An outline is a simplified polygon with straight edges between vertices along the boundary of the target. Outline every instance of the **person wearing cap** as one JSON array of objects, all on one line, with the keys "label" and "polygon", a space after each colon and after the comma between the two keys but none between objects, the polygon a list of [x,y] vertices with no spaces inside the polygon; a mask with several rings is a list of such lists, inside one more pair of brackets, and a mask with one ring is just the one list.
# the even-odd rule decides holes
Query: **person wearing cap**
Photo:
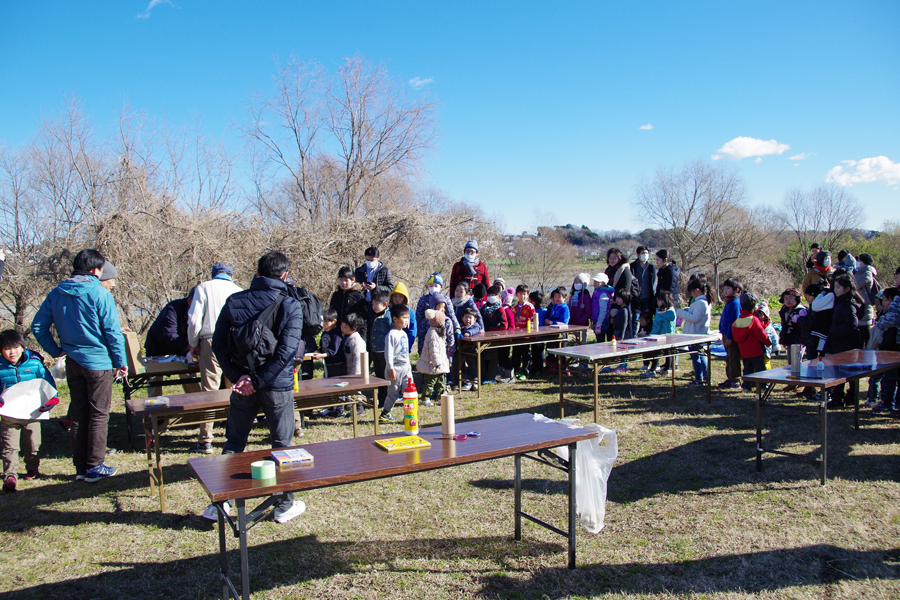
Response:
[{"label": "person wearing cap", "polygon": [[477,241],[473,239],[467,242],[464,248],[464,254],[461,260],[454,264],[451,271],[450,284],[449,289],[454,291],[459,283],[465,281],[469,283],[469,287],[474,290],[476,284],[481,283],[488,288],[491,284],[487,266],[480,258],[479,250]]},{"label": "person wearing cap", "polygon": [[812,243],[810,246],[810,251],[807,257],[806,266],[807,270],[812,269],[815,263],[815,258],[818,253],[821,249],[819,243]]},{"label": "person wearing cap", "polygon": [[829,283],[828,278],[833,274],[832,261],[832,254],[828,251],[819,251],[815,256],[813,267],[809,270],[804,278],[800,289],[805,290],[811,285],[821,282],[828,287]]},{"label": "person wearing cap", "polygon": [[607,275],[601,272],[594,275],[591,280],[594,290],[592,296],[592,313],[591,320],[592,326],[597,342],[602,342],[611,339],[611,329],[609,326],[609,312],[613,302],[615,291],[609,284],[609,279]]},{"label": "person wearing cap", "polygon": [[[212,349],[212,339],[220,313],[227,299],[233,294],[243,290],[233,282],[234,271],[230,265],[220,263],[213,266],[211,272],[211,280],[201,283],[195,288],[188,313],[187,335],[191,354],[199,358],[200,384],[203,391],[217,391],[223,383],[226,389],[232,385],[224,375],[221,367]],[[213,422],[199,425],[198,442],[192,447],[192,451],[212,454]]]},{"label": "person wearing cap", "polygon": [[101,285],[111,292],[116,286],[116,280],[118,276],[117,270],[112,264],[105,260],[99,279]]},{"label": "person wearing cap", "polygon": [[[98,282],[106,259],[95,249],[84,249],[74,257],[72,275],[61,283],[48,294],[32,321],[31,330],[41,347],[54,359],[66,354],[66,375],[70,393],[69,415],[72,421],[70,436],[77,481],[95,482],[115,474],[117,468],[104,464],[113,380],[128,373],[124,339],[114,299]],[[58,344],[50,328],[55,328]]]},{"label": "person wearing cap", "polygon": [[453,326],[452,331],[448,331],[448,336],[457,334],[461,335],[461,329],[455,313],[452,309],[452,302],[442,293],[443,289],[443,279],[440,272],[433,272],[426,281],[426,288],[427,292],[419,298],[415,312],[415,316],[417,327],[418,339],[417,346],[420,353],[423,346],[428,327],[428,320],[425,316],[425,311],[430,308],[434,308],[437,303],[444,302],[447,306],[446,315],[451,321]]},{"label": "person wearing cap", "polygon": [[870,253],[861,253],[856,262],[856,267],[853,271],[853,277],[858,291],[864,302],[864,311],[859,320],[859,327],[864,347],[868,344],[870,330],[875,321],[876,309],[879,305],[879,301],[876,297],[877,292],[876,277],[878,273],[874,266],[874,260]]},{"label": "person wearing cap", "polygon": [[366,295],[366,301],[370,302],[372,297],[372,293],[376,291],[380,291],[390,295],[394,287],[394,280],[391,271],[385,264],[380,261],[380,250],[375,246],[371,246],[364,251],[365,263],[356,269],[354,273],[355,281],[361,285]]}]

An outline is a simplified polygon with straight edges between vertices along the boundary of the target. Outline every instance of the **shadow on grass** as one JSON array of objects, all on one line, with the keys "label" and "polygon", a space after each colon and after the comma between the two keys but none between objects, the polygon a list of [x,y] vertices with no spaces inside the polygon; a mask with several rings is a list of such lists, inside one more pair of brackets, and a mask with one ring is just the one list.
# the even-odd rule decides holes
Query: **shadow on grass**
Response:
[{"label": "shadow on grass", "polygon": [[582,565],[574,572],[562,567],[542,570],[523,582],[520,577],[494,574],[482,578],[481,597],[507,600],[541,597],[553,599],[575,596],[584,597],[608,593],[638,593],[642,595],[666,594],[758,593],[775,591],[790,587],[834,584],[842,581],[891,580],[900,579],[900,549],[862,551],[850,550],[830,545],[821,544],[797,548],[729,555],[667,563],[630,563],[615,565]]},{"label": "shadow on grass", "polygon": [[[421,564],[411,567],[402,566],[401,561],[421,561],[423,557],[442,564],[435,571],[446,572],[446,561],[466,561],[475,558],[492,559],[509,568],[511,560],[548,555],[564,556],[565,548],[563,544],[532,541],[513,542],[510,536],[499,536],[457,539],[426,539],[403,541],[343,542],[320,542],[314,534],[255,545],[250,534],[249,565],[251,594],[345,574],[369,573],[374,563],[382,573],[423,572]],[[163,562],[128,563],[118,562],[98,563],[109,572],[55,583],[36,585],[5,594],[4,598],[75,599],[119,600],[123,598],[201,598],[220,597],[219,556],[217,552],[193,558]],[[239,552],[229,531],[228,539],[229,573],[234,584],[240,589]],[[209,549],[216,548],[218,543],[216,533],[210,532]]]}]

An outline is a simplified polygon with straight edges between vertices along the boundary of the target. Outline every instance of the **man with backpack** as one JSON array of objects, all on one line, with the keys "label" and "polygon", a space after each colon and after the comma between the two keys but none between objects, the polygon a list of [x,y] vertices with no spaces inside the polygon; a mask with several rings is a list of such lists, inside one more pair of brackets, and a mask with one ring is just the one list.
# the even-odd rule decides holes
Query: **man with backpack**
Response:
[{"label": "man with backpack", "polygon": [[[212,340],[212,349],[227,378],[233,382],[223,454],[244,452],[254,420],[261,409],[265,414],[273,449],[291,446],[294,431],[293,364],[301,342],[303,322],[301,303],[291,296],[285,281],[291,263],[283,253],[271,252],[259,258],[256,275],[248,289],[229,296],[218,318]],[[294,499],[293,493],[285,493],[275,509],[274,520],[280,524],[304,513],[306,503]],[[203,513],[204,518],[217,520],[217,507],[211,504]],[[231,504],[226,502],[224,508],[227,513]]]}]

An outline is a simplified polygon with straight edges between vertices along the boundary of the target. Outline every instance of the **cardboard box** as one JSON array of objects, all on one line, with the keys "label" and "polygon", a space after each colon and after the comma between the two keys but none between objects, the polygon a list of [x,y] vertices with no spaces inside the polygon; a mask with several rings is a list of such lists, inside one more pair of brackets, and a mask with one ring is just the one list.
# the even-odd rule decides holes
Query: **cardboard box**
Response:
[{"label": "cardboard box", "polygon": [[173,373],[188,372],[194,370],[193,368],[182,361],[160,363],[156,362],[145,363],[141,356],[141,346],[137,334],[132,331],[123,332],[125,343],[129,374],[134,375],[149,373]]}]

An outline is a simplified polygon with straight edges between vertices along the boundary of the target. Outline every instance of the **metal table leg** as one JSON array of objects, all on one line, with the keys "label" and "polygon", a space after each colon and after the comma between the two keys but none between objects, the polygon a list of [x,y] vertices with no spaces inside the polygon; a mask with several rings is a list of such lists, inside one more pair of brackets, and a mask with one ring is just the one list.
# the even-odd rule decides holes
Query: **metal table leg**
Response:
[{"label": "metal table leg", "polygon": [[762,390],[759,386],[757,389],[756,410],[756,441],[757,445],[756,452],[756,471],[761,473],[762,467],[762,446],[761,437],[762,415]]},{"label": "metal table leg", "polygon": [[240,544],[241,580],[241,596],[242,600],[250,600],[249,577],[249,564],[247,538],[247,533],[248,527],[245,503],[245,499],[237,499],[236,503],[238,514],[238,520]]},{"label": "metal table leg", "polygon": [[476,354],[476,358],[477,380],[476,391],[477,393],[476,398],[480,400],[481,398],[482,376],[482,363],[481,359],[482,347],[480,342],[474,342],[475,346]]},{"label": "metal table leg", "polygon": [[158,418],[154,413],[151,417],[153,425],[153,436],[156,465],[156,477],[159,490],[160,508],[161,512],[165,512],[165,499],[163,487],[163,478],[161,466],[160,446],[159,425]]},{"label": "metal table leg", "polygon": [[599,377],[598,373],[599,367],[597,363],[592,363],[591,366],[593,370],[593,386],[594,408],[594,423],[598,423],[599,419]]},{"label": "metal table leg", "polygon": [[573,443],[568,446],[569,450],[568,479],[568,522],[568,567],[571,571],[576,569],[576,508],[575,504],[576,492],[576,452],[577,444]]},{"label": "metal table leg", "polygon": [[558,357],[558,373],[560,396],[560,418],[564,418],[563,393],[563,388],[564,372],[566,367],[566,363],[564,358],[561,354]]},{"label": "metal table leg", "polygon": [[821,389],[821,397],[822,401],[820,409],[821,427],[820,451],[821,453],[821,485],[826,486],[827,468],[827,414],[828,390],[823,386]]},{"label": "metal table leg", "polygon": [[860,402],[859,397],[859,379],[856,379],[850,382],[850,392],[855,399],[854,406],[854,428],[858,431],[860,426],[859,423],[859,406]]},{"label": "metal table leg", "polygon": [[514,469],[515,473],[514,482],[514,536],[516,541],[521,541],[521,459],[521,455],[517,454],[514,457]]},{"label": "metal table leg", "polygon": [[708,404],[711,404],[711,342],[707,342],[706,347],[707,369],[707,398]]}]

